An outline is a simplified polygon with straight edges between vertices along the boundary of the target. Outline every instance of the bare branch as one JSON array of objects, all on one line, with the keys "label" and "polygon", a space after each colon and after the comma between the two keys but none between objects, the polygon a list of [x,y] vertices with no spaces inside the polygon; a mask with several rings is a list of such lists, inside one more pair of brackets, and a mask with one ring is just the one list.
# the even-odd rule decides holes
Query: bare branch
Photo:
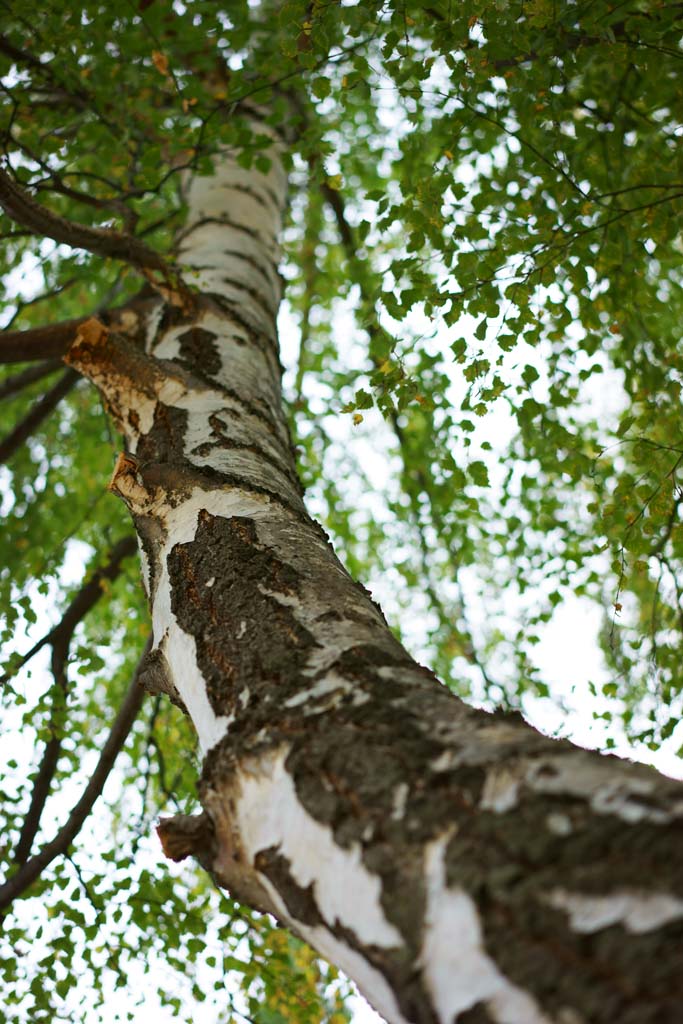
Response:
[{"label": "bare branch", "polygon": [[151,648],[152,641],[150,637],[115,719],[95,769],[80,798],[73,808],[67,820],[51,841],[44,845],[38,854],[25,862],[18,870],[0,889],[0,910],[4,910],[31,885],[54,859],[66,853],[85,822],[101,793],[118,754],[126,741],[144,699],[144,691],[139,682],[139,672],[145,656]]},{"label": "bare branch", "polygon": [[0,465],[5,464],[24,442],[33,434],[36,429],[49,415],[69,392],[79,379],[79,375],[74,371],[69,369],[61,376],[59,381],[37,401],[33,407],[20,423],[0,443]]},{"label": "bare branch", "polygon": [[135,549],[135,539],[129,536],[118,542],[113,549],[108,563],[96,571],[90,581],[83,586],[69,606],[59,625],[52,631],[51,638],[52,651],[51,668],[57,688],[51,711],[49,726],[49,736],[33,788],[30,806],[24,821],[15,851],[15,860],[20,864],[26,862],[39,827],[42,814],[56,770],[62,744],[63,728],[62,720],[68,688],[67,665],[70,643],[76,626],[103,594],[101,584],[104,579],[114,579],[119,574],[122,560]]},{"label": "bare branch", "polygon": [[[46,302],[63,294],[77,283],[78,277],[72,277],[61,284],[56,286],[48,291],[37,294],[28,299],[22,299],[17,297],[13,302],[15,309],[9,320],[4,327],[4,334],[10,333],[13,325],[22,314],[28,309],[34,307],[42,302]],[[8,360],[3,360],[0,355],[0,362],[19,362],[23,360],[19,357]],[[33,358],[43,358],[40,354],[33,356]],[[20,232],[16,233],[30,235],[30,232]],[[2,238],[9,237],[5,234]]]},{"label": "bare branch", "polygon": [[107,562],[96,569],[88,581],[83,584],[66,609],[59,623],[39,640],[20,660],[12,670],[1,678],[0,683],[4,683],[46,645],[58,644],[65,639],[69,642],[78,623],[83,620],[102,595],[102,584],[104,580],[113,581],[119,574],[123,560],[135,553],[137,546],[136,538],[132,535],[123,538],[114,545],[110,552]]},{"label": "bare branch", "polygon": [[88,317],[84,317],[21,331],[5,332],[0,338],[0,362],[5,364],[57,358],[62,356],[76,336],[77,329]]},{"label": "bare branch", "polygon": [[106,310],[100,310],[79,318],[24,330],[6,331],[0,335],[0,364],[9,364],[47,359],[62,358],[75,340],[79,328],[95,314],[105,325],[121,330],[126,314],[133,313],[142,318],[159,303],[159,297],[146,285],[142,290],[126,303],[121,306]]},{"label": "bare branch", "polygon": [[28,367],[23,371],[8,377],[0,383],[0,401],[18,394],[32,384],[55,372],[63,366],[59,359],[53,359]]},{"label": "bare branch", "polygon": [[109,229],[95,228],[68,220],[50,211],[39,203],[2,168],[0,168],[0,206],[11,219],[35,234],[75,248],[83,249],[106,258],[120,259],[137,267],[159,271],[167,278],[171,275],[171,269],[163,258],[137,238]]}]

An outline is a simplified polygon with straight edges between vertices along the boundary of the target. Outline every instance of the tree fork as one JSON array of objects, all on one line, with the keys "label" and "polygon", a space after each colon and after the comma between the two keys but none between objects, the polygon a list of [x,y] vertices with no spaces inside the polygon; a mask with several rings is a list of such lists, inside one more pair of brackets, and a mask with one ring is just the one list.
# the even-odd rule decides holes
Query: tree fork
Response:
[{"label": "tree fork", "polygon": [[95,332],[72,347],[66,360],[98,385],[125,435],[128,450],[119,462],[111,487],[127,504],[136,525],[154,626],[154,660],[170,678],[154,685],[177,695],[196,727],[205,760],[199,789],[202,815],[170,819],[159,826],[164,849],[175,858],[193,854],[236,897],[271,912],[354,978],[373,1005],[391,1022],[499,1022],[503,1024],[672,1024],[680,1019],[683,922],[683,787],[647,769],[544,738],[518,716],[473,710],[452,695],[398,644],[369,594],[347,574],[302,503],[281,397],[275,321],[280,295],[277,239],[287,183],[273,146],[269,174],[246,171],[223,155],[213,177],[192,179],[179,260],[196,269],[200,300],[189,310],[158,302],[147,319],[144,353],[121,333]]}]

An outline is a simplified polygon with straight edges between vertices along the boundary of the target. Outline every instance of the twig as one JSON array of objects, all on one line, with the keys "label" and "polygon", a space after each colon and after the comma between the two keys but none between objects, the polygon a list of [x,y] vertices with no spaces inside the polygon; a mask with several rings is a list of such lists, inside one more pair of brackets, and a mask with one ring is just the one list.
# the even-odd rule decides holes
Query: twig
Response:
[{"label": "twig", "polygon": [[102,594],[101,582],[105,579],[114,579],[119,574],[122,560],[136,548],[133,537],[122,538],[115,547],[107,564],[96,572],[90,581],[83,586],[70,605],[58,626],[52,631],[50,642],[52,647],[51,668],[57,689],[52,706],[48,728],[49,735],[33,787],[29,809],[24,820],[15,852],[16,863],[23,864],[27,859],[39,827],[42,814],[56,770],[62,744],[64,714],[68,690],[67,664],[71,640],[76,626],[93,606]]},{"label": "twig", "polygon": [[131,535],[120,539],[110,551],[108,560],[96,569],[88,581],[83,584],[66,609],[59,623],[39,640],[32,647],[7,674],[0,678],[0,683],[4,683],[31,659],[44,646],[70,640],[76,627],[85,617],[102,595],[102,582],[106,580],[113,581],[119,574],[122,561],[136,552],[137,545],[135,537]]},{"label": "twig", "polygon": [[168,279],[172,273],[171,269],[163,258],[139,239],[110,229],[95,228],[66,219],[42,206],[2,168],[0,168],[0,206],[12,220],[36,234],[75,248],[84,249],[102,257],[119,259],[140,268],[159,271]]},{"label": "twig", "polygon": [[118,754],[124,745],[144,699],[144,691],[138,680],[145,656],[151,648],[152,640],[150,636],[110,731],[95,769],[80,798],[73,808],[67,820],[51,841],[45,844],[37,855],[26,861],[12,877],[0,887],[0,910],[5,909],[31,885],[54,859],[66,853],[86,820],[101,793]]},{"label": "twig", "polygon": [[0,465],[5,464],[34,432],[37,428],[50,414],[64,397],[68,394],[79,379],[79,374],[69,368],[60,378],[58,382],[38,400],[28,413],[17,425],[0,443]]},{"label": "twig", "polygon": [[60,369],[62,365],[60,360],[52,359],[29,367],[23,371],[6,378],[0,385],[0,401],[18,394],[31,384],[38,381]]}]

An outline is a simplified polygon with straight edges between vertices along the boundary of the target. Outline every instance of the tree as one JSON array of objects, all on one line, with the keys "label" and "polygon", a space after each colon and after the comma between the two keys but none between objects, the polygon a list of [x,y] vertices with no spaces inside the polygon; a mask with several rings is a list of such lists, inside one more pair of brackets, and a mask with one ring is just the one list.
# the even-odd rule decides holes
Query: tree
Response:
[{"label": "tree", "polygon": [[[178,812],[158,825],[164,852],[178,862],[192,855],[239,906],[271,914],[352,978],[388,1021],[673,1022],[679,1018],[683,922],[682,787],[651,770],[541,736],[516,711],[525,689],[545,693],[530,659],[535,633],[568,590],[607,602],[605,652],[613,671],[605,695],[621,697],[624,722],[651,745],[674,731],[680,715],[680,379],[679,326],[683,158],[679,145],[681,5],[653,2],[395,5],[165,3],[143,0],[120,13],[94,0],[71,8],[9,6],[1,40],[5,159],[0,174],[4,271],[35,269],[45,288],[7,294],[1,361],[15,365],[1,385],[8,416],[3,598],[7,642],[43,596],[63,602],[59,621],[6,660],[3,697],[37,754],[10,761],[3,833],[10,867],[3,887],[7,1013],[14,1021],[74,1013],[79,974],[62,961],[76,957],[103,994],[103,958],[124,981],[129,958],[146,940],[173,965],[204,950],[206,876],[191,898],[164,871],[131,865],[125,793],[104,855],[113,873],[84,867],[73,846],[124,742],[131,754],[122,774],[145,803],[176,800]],[[260,917],[230,902],[235,929],[223,967],[241,970],[258,1020],[329,1019],[344,1013],[325,967]],[[337,458],[328,422],[337,415],[366,430],[375,408],[392,431],[401,491],[392,490],[384,524],[344,502],[345,477],[316,482]],[[411,657],[355,575],[384,559],[391,536],[400,540],[392,565],[426,594],[430,658],[450,689]],[[289,300],[302,336],[297,373],[283,405],[276,321],[282,290],[279,239],[284,239]],[[474,571],[506,581],[503,598],[522,612],[502,633],[490,593],[490,630],[471,621]],[[365,339],[362,366],[335,350],[330,325],[347,295]],[[71,922],[71,935],[33,934],[21,901],[39,897]],[[600,372],[624,389],[617,413],[586,409],[586,390]],[[16,674],[49,646],[52,683],[38,699]],[[54,985],[21,961],[23,934],[48,945]],[[122,439],[105,500],[106,433],[100,400]],[[350,575],[302,501],[303,479],[354,575]],[[485,431],[501,407],[515,422],[508,450]],[[153,635],[133,672],[148,629],[134,561],[137,537]],[[193,728],[202,754],[197,807],[191,808]],[[496,713],[462,703],[453,690],[497,698]],[[60,894],[71,878],[90,907],[67,910]],[[58,789],[73,808],[52,832],[49,813]],[[281,989],[293,970],[305,998],[288,1005]],[[68,585],[74,551],[87,552],[84,580]],[[251,936],[255,969],[235,955],[243,935]],[[76,798],[72,780],[85,756],[91,776]],[[157,696],[141,721],[142,688]],[[270,964],[257,978],[263,944]]]}]

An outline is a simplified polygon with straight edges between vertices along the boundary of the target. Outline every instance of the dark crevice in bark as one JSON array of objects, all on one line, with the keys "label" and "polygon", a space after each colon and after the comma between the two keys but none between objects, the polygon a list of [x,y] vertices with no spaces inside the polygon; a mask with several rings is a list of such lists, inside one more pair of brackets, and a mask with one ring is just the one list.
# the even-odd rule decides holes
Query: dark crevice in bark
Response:
[{"label": "dark crevice in bark", "polygon": [[489,1014],[486,1003],[479,1001],[476,1005],[458,1015],[457,1024],[498,1024],[498,1019]]},{"label": "dark crevice in bark", "polygon": [[[291,916],[303,925],[323,928],[368,960],[378,970],[383,974],[390,987],[399,994],[398,1001],[406,1020],[419,1024],[438,1024],[435,1012],[414,968],[412,953],[407,946],[403,951],[394,950],[389,953],[381,947],[365,945],[352,930],[342,925],[339,921],[327,922],[320,912],[316,898],[314,884],[304,887],[297,883],[292,873],[290,862],[279,851],[279,847],[270,847],[259,852],[255,859],[255,868],[272,882]],[[346,896],[351,903],[355,895],[350,891]]]},{"label": "dark crevice in bark", "polygon": [[[169,487],[172,494],[179,486],[186,494],[191,486],[202,486],[209,489],[231,486],[261,494],[296,513],[305,517],[303,506],[297,507],[289,497],[281,492],[264,486],[246,476],[227,470],[220,470],[210,465],[206,466],[198,465],[185,455],[178,459],[177,452],[183,452],[188,423],[188,414],[186,410],[164,405],[159,402],[155,408],[153,424],[147,434],[141,436],[136,453],[136,458],[139,462],[139,474],[148,487],[157,486]],[[292,497],[299,499],[298,480],[285,464],[279,471]],[[237,444],[226,440],[212,445],[212,449],[241,447]],[[273,461],[262,456],[269,464]]]},{"label": "dark crevice in bark", "polygon": [[251,254],[241,251],[230,249],[226,249],[222,251],[223,255],[229,256],[246,263],[265,281],[268,286],[275,287],[281,282],[281,278],[276,269],[274,273],[274,280],[270,278],[259,261],[254,258]]},{"label": "dark crevice in bark", "polygon": [[[226,191],[235,191],[249,196],[261,205],[264,209],[268,209],[270,203],[270,212],[279,214],[281,204],[278,198],[270,188],[263,182],[260,185],[260,190],[246,185],[232,184],[226,185]],[[265,201],[264,196],[268,198],[269,204]]]},{"label": "dark crevice in bark", "polygon": [[321,537],[329,544],[329,537],[321,527],[309,518],[300,499],[295,503],[273,490],[235,473],[217,470],[209,466],[196,466],[185,460],[177,463],[169,462],[163,463],[149,462],[139,464],[138,473],[150,492],[157,488],[167,491],[166,497],[168,505],[174,507],[182,503],[194,488],[201,488],[208,492],[216,490],[235,490],[247,495],[252,495],[265,498],[312,528]]},{"label": "dark crevice in bark", "polygon": [[222,279],[223,283],[243,292],[253,300],[258,309],[265,313],[272,322],[275,331],[275,318],[271,308],[271,304],[267,297],[265,296],[255,288],[241,281],[227,276]]},{"label": "dark crevice in bark", "polygon": [[[241,406],[250,415],[256,418],[265,425],[273,437],[283,444],[281,434],[283,427],[282,422],[279,423],[272,415],[270,408],[264,401],[260,407],[253,401],[242,396],[236,390],[225,385],[218,385],[226,396],[232,399]],[[288,444],[284,451],[289,455],[291,450]]]},{"label": "dark crevice in bark", "polygon": [[179,234],[176,244],[177,249],[182,248],[182,243],[191,236],[194,231],[206,225],[214,225],[225,226],[231,230],[243,233],[251,238],[264,248],[264,256],[273,267],[277,269],[275,262],[268,254],[270,246],[269,242],[256,230],[244,225],[238,223],[227,217],[216,217],[204,216],[196,219],[188,230]]},{"label": "dark crevice in bark", "polygon": [[302,495],[303,489],[297,474],[287,461],[283,461],[281,452],[279,458],[254,441],[244,441],[226,434],[228,424],[217,414],[209,416],[209,424],[211,428],[211,439],[204,442],[192,449],[192,454],[201,457],[207,457],[218,449],[242,451],[251,453],[261,460],[268,463],[277,473],[287,478],[297,491]]},{"label": "dark crevice in bark", "polygon": [[274,357],[274,362],[280,371],[284,370],[279,360],[279,351],[275,339],[275,323],[271,313],[267,314],[269,319],[273,320],[272,333],[265,330],[246,316],[242,307],[238,305],[232,300],[219,293],[207,293],[219,309],[224,317],[230,321],[237,324],[245,331],[250,342],[261,351]]},{"label": "dark crevice in bark", "polygon": [[327,926],[318,908],[312,884],[305,888],[299,885],[292,876],[290,861],[279,853],[279,847],[270,847],[259,852],[256,856],[254,866],[273,883],[292,917],[304,924],[311,926]]}]

